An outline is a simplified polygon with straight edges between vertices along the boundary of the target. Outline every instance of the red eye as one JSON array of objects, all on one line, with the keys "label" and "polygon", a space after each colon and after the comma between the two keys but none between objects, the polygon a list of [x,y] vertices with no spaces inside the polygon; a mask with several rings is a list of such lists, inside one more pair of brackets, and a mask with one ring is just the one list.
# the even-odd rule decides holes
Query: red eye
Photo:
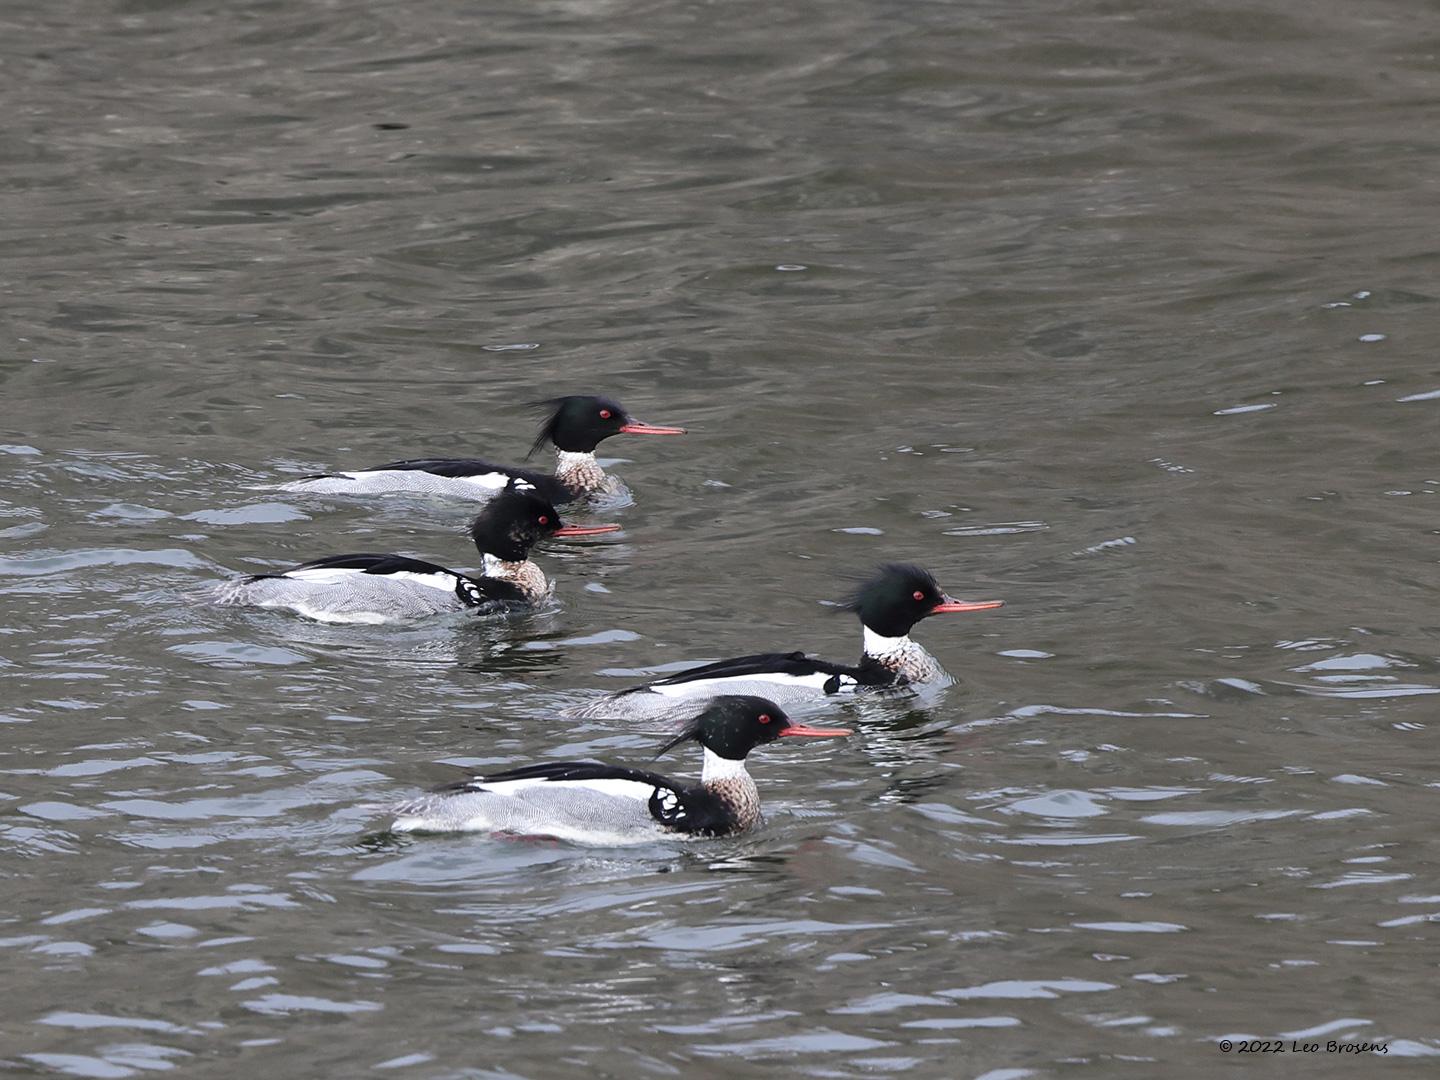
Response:
[{"label": "red eye", "polygon": [[922,601],[925,599],[925,595],[923,591],[917,590],[912,594],[915,601]]},{"label": "red eye", "polygon": [[600,409],[599,414],[600,418],[607,420],[611,418],[612,414],[609,409]]},{"label": "red eye", "polygon": [[540,515],[537,522],[541,525],[549,525],[549,519],[547,515]]},{"label": "red eye", "polygon": [[772,721],[772,717],[768,714],[761,714],[756,718],[760,724],[767,724]]}]

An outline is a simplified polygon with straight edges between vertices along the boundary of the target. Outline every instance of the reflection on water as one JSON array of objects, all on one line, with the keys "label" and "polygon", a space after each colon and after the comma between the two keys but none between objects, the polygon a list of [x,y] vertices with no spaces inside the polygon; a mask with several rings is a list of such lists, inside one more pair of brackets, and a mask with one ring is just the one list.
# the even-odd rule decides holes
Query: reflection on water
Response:
[{"label": "reflection on water", "polygon": [[[1036,1076],[1076,1069],[1210,1077],[1220,1036],[1388,1042],[1391,1058],[1440,1055],[1423,944],[1439,914],[1426,739],[1440,679],[1434,613],[1436,255],[1421,212],[1436,165],[1431,11],[1409,0],[1370,5],[900,4],[879,0],[794,5],[559,2],[491,7],[132,0],[107,7],[19,0],[6,7],[0,69],[12,122],[0,141],[0,231],[11,347],[0,363],[0,651],[9,1018],[5,1056],[23,1070],[106,1077],[267,1069],[277,1075],[654,1075],[732,1068],[790,1076]],[[661,732],[560,714],[620,679],[765,647],[853,657],[853,623],[819,602],[883,559],[922,561],[957,595],[1004,597],[1003,612],[923,627],[922,640],[960,681],[932,695],[875,697],[838,705],[856,736],[803,754],[766,750],[753,763],[769,821],[748,837],[611,852],[477,838],[399,839],[382,833],[394,801],[464,770],[558,756],[648,762]],[[520,460],[534,433],[518,402],[581,391],[614,393],[643,416],[684,418],[688,439],[616,463],[630,493],[570,516],[625,524],[618,540],[542,550],[556,605],[523,618],[339,628],[203,602],[224,577],[344,550],[390,550],[466,567],[468,508],[425,499],[330,500],[276,492],[294,473],[426,454]],[[657,767],[693,776],[695,761],[675,754]]]}]

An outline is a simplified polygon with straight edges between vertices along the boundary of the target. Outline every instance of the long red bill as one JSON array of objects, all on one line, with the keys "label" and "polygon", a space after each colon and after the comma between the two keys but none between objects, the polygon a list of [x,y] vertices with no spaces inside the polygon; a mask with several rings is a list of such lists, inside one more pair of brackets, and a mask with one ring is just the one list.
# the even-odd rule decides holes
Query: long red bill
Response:
[{"label": "long red bill", "polygon": [[990,610],[1004,606],[1004,601],[988,601],[964,602],[946,598],[946,600],[931,609],[931,614],[968,612]]},{"label": "long red bill", "polygon": [[686,434],[686,429],[677,427],[658,426],[636,421],[629,421],[619,428],[620,433],[648,435],[681,435]]},{"label": "long red bill", "polygon": [[552,535],[556,537],[577,537],[604,534],[618,531],[623,527],[617,523],[588,527],[567,525],[559,527]]},{"label": "long red bill", "polygon": [[793,736],[808,737],[826,737],[847,736],[853,733],[850,729],[827,729],[791,724],[779,732],[780,736],[787,737]]}]

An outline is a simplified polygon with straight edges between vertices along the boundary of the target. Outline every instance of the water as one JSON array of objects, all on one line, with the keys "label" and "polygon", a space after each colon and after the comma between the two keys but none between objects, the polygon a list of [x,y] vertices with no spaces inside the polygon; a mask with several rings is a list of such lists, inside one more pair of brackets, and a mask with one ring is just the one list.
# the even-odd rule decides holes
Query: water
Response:
[{"label": "water", "polygon": [[[1436,734],[1437,248],[1431,223],[1436,22],[1428,4],[1013,3],[449,3],[13,0],[0,15],[6,130],[0,141],[0,236],[7,343],[0,365],[0,591],[3,595],[3,1061],[16,1073],[458,1077],[661,1076],[1214,1076],[1222,1036],[1385,1041],[1390,1069],[1435,1069]],[[858,706],[851,740],[764,749],[754,762],[770,825],[745,839],[617,851],[464,839],[388,840],[380,806],[473,766],[588,754],[644,762],[658,737],[619,724],[557,722],[556,710],[635,671],[775,646],[853,657],[856,628],[829,608],[853,572],[893,557],[925,562],[955,596],[1006,598],[1005,610],[924,624],[919,636],[964,682],[935,701]],[[332,503],[263,490],[293,472],[424,454],[520,455],[532,423],[514,404],[565,389],[609,391],[645,420],[689,425],[689,439],[607,443],[634,495],[619,539],[547,551],[562,607],[506,626],[329,627],[198,602],[225,575],[342,550],[393,550],[465,566],[464,509],[420,502]],[[1355,1076],[1356,1062],[1320,1051],[1307,1074]]]}]

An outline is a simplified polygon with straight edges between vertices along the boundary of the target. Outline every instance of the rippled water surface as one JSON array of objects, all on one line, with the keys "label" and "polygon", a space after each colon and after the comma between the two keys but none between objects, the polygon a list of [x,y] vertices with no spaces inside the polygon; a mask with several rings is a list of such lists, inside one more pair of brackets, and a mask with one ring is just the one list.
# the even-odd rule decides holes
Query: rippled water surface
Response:
[{"label": "rippled water surface", "polygon": [[[1,872],[0,1063],[14,1074],[494,1077],[1207,1077],[1235,1065],[1271,1073],[1298,1062],[1220,1054],[1222,1036],[1386,1042],[1387,1070],[1434,1075],[1440,903],[1437,560],[1440,410],[1436,8],[1415,0],[1163,4],[1153,0],[796,3],[149,0],[12,0],[0,10],[0,311]],[[656,667],[772,647],[856,656],[856,626],[827,605],[870,563],[922,560],[956,596],[1005,598],[1005,610],[926,623],[917,634],[962,681],[936,699],[872,702],[836,713],[858,729],[850,740],[762,749],[753,761],[770,822],[743,839],[627,850],[384,835],[386,805],[473,766],[590,755],[646,762],[658,736],[620,723],[559,721],[559,709]],[[470,566],[463,507],[404,499],[351,504],[270,490],[296,472],[431,454],[522,455],[533,430],[520,402],[569,389],[608,391],[648,421],[689,425],[689,438],[607,442],[634,501],[608,510],[624,534],[542,554],[559,583],[557,610],[510,622],[343,628],[205,605],[205,590],[229,575],[344,550],[390,550]],[[1306,1075],[1350,1076],[1380,1066],[1319,1052]]]}]

